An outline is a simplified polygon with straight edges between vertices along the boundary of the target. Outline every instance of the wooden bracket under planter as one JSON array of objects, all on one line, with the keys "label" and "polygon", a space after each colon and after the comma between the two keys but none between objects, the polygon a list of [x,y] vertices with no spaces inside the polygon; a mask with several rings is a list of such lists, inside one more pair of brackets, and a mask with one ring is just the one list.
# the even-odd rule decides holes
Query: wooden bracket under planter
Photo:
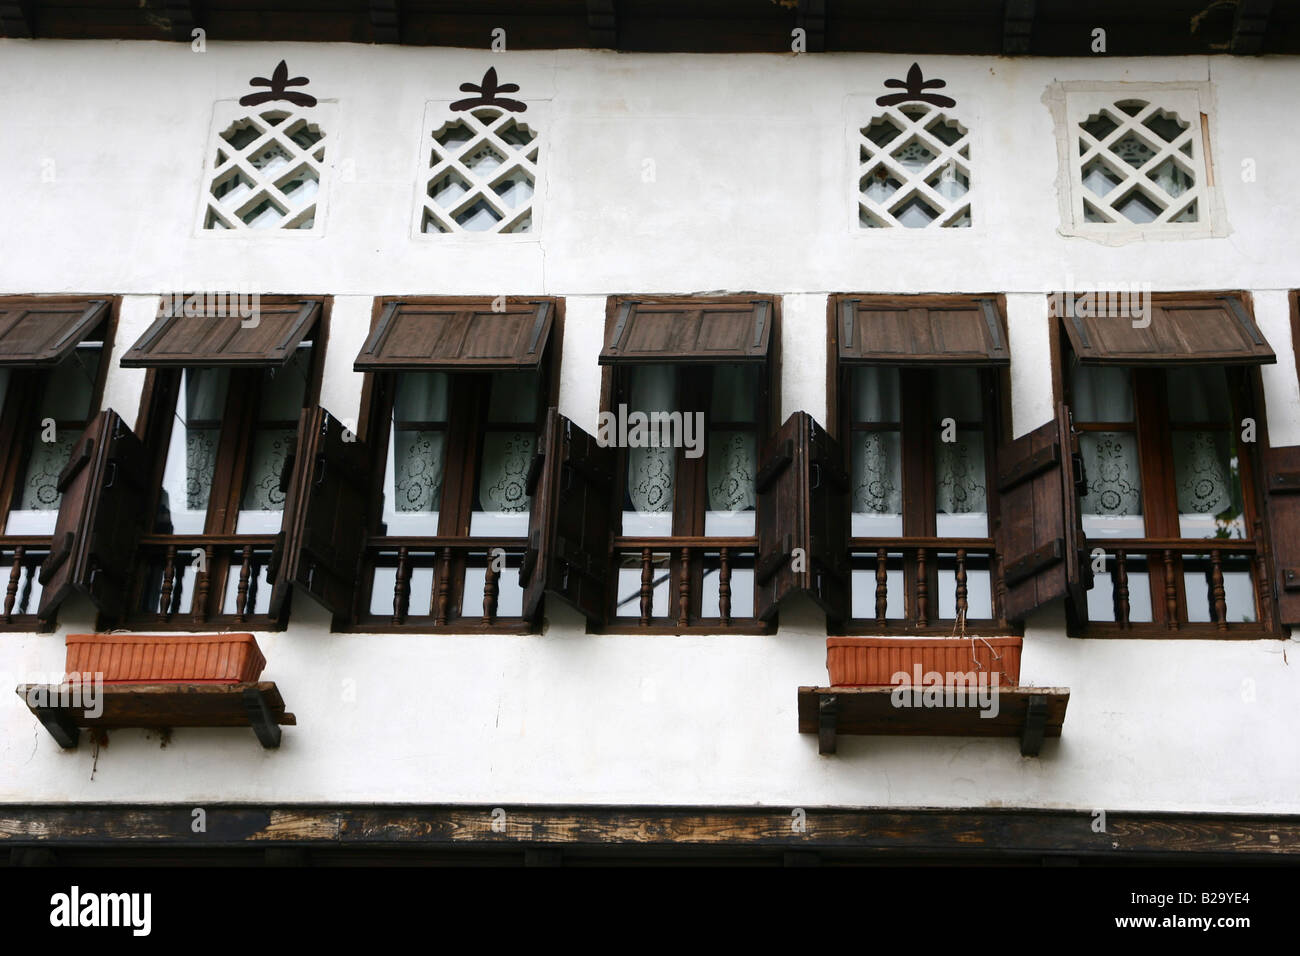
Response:
[{"label": "wooden bracket under planter", "polygon": [[[835,754],[837,734],[988,737],[1020,737],[1023,756],[1037,756],[1045,737],[1060,737],[1070,694],[1069,689],[1014,686],[997,688],[998,713],[991,717],[982,717],[979,705],[971,697],[942,706],[896,706],[892,696],[899,687],[799,687],[798,694],[799,733],[818,734],[819,754]],[[908,688],[907,695],[922,695],[927,688]]]},{"label": "wooden bracket under planter", "polygon": [[275,682],[252,683],[215,684],[209,683],[108,684],[96,689],[97,698],[89,702],[99,715],[87,716],[87,703],[76,684],[18,685],[16,692],[60,746],[68,750],[77,748],[80,727],[101,729],[198,727],[252,727],[263,748],[278,748],[281,738],[280,725],[296,725],[296,716],[285,711],[285,704]]}]

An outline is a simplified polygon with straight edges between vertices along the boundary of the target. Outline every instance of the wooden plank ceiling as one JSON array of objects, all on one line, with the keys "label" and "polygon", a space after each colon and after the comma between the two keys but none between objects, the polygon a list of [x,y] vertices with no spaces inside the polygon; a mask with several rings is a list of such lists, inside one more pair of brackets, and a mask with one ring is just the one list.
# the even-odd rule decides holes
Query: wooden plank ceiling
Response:
[{"label": "wooden plank ceiling", "polygon": [[790,52],[792,30],[803,28],[807,52],[868,51],[872,52],[1092,56],[1095,29],[1106,30],[1106,55],[1123,56],[1229,53],[1243,55],[1300,53],[1300,0],[1097,0],[1083,5],[1069,0],[637,0],[271,0],[0,0],[0,37],[170,40],[188,43],[194,27],[203,27],[209,41],[332,41],[488,48],[495,28],[504,28],[509,49],[605,48],[633,52]]}]

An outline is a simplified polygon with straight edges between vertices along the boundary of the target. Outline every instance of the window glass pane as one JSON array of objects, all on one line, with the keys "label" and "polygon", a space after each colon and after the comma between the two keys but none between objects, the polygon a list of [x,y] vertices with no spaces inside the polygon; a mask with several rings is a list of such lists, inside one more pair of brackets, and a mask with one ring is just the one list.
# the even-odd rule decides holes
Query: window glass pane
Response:
[{"label": "window glass pane", "polygon": [[943,420],[949,418],[960,424],[975,424],[983,421],[983,405],[979,370],[970,368],[957,368],[933,372],[930,377],[930,384],[933,391],[933,414],[937,423],[942,424]]},{"label": "window glass pane", "polygon": [[[523,537],[527,535],[530,503],[526,489],[528,472],[536,449],[536,425],[538,406],[538,376],[534,372],[493,373],[489,386],[489,420],[481,445],[476,503],[471,516],[470,535]],[[518,423],[517,427],[502,427],[504,423]]]},{"label": "window glass pane", "polygon": [[898,369],[894,367],[881,367],[870,366],[852,369],[852,386],[851,413],[853,422],[895,423],[900,421],[900,398]]},{"label": "window glass pane", "polygon": [[311,363],[311,345],[303,344],[283,367],[262,370],[258,396],[258,423],[251,439],[248,465],[235,532],[243,534],[272,534],[280,531],[285,495],[279,488],[280,476],[286,460],[295,443],[297,422],[304,404]]},{"label": "window glass pane", "polygon": [[1141,537],[1144,532],[1137,440],[1133,432],[1086,432],[1080,435],[1080,449],[1087,476],[1087,492],[1081,499],[1082,523],[1085,534],[1090,537]]},{"label": "window glass pane", "polygon": [[1238,457],[1232,431],[1174,430],[1173,434],[1175,478],[1181,537],[1197,538],[1246,538]]},{"label": "window glass pane", "polygon": [[447,418],[448,376],[440,372],[401,373],[397,378],[392,423],[387,453],[383,518],[390,536],[431,536],[437,534],[441,493],[445,466],[444,454]]},{"label": "window glass pane", "polygon": [[59,422],[72,422],[83,423],[89,420],[94,410],[90,407],[102,352],[102,343],[84,343],[52,370],[40,404],[40,414],[42,418],[52,418]]},{"label": "window glass pane", "polygon": [[[944,537],[987,537],[988,525],[984,435],[982,430],[962,430],[952,431],[941,428],[938,442],[935,447],[937,534]],[[952,434],[954,441],[945,441],[946,434]]]},{"label": "window glass pane", "polygon": [[902,500],[900,438],[897,431],[856,432],[853,436],[851,478],[852,502],[851,531],[854,537],[897,537],[902,535]]},{"label": "window glass pane", "polygon": [[1072,374],[1073,415],[1076,422],[1134,422],[1134,410],[1131,369],[1126,367],[1106,366],[1087,366],[1075,364]]},{"label": "window glass pane", "polygon": [[1172,368],[1166,371],[1166,388],[1171,421],[1178,423],[1214,423],[1229,425],[1232,421],[1233,413],[1225,370],[1221,367],[1211,367]]},{"label": "window glass pane", "polygon": [[[622,534],[629,536],[654,536],[671,535],[675,468],[677,450],[670,447],[628,447],[626,492],[623,511]],[[631,369],[630,398],[628,409],[628,444],[639,437],[635,434],[633,414],[638,412],[646,414],[678,412],[676,394],[677,370],[671,366],[641,366]],[[648,428],[643,430],[652,441],[659,442],[659,430]]]},{"label": "window glass pane", "polygon": [[[1121,620],[1117,602],[1120,596],[1117,592],[1119,579],[1116,554],[1107,552],[1102,571],[1094,573],[1094,587],[1087,592],[1088,619],[1093,622],[1114,622]],[[1150,596],[1150,586],[1147,557],[1143,555],[1126,554],[1125,578],[1127,582],[1129,609],[1127,619],[1129,623],[1149,623],[1153,620]]]},{"label": "window glass pane", "polygon": [[759,384],[759,369],[755,366],[719,365],[712,370],[710,417],[711,422],[728,423],[755,422],[758,403],[760,399]]},{"label": "window glass pane", "polygon": [[159,504],[158,529],[165,533],[198,534],[203,532],[216,462],[219,433],[229,385],[229,369],[184,369],[172,427]]}]

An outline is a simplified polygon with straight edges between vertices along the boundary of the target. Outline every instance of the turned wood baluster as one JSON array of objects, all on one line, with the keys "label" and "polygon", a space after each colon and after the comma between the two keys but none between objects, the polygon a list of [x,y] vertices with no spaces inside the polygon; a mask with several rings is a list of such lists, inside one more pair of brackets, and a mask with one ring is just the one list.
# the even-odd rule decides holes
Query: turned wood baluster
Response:
[{"label": "turned wood baluster", "polygon": [[883,627],[886,623],[888,599],[888,579],[887,572],[888,554],[887,549],[881,548],[877,550],[875,578],[876,582],[875,601],[875,615],[877,625]]},{"label": "turned wood baluster", "polygon": [[690,550],[682,547],[680,555],[681,567],[680,573],[678,603],[679,607],[678,616],[678,627],[687,627],[689,616]]},{"label": "turned wood baluster", "polygon": [[201,623],[207,620],[207,606],[210,588],[210,576],[214,557],[212,545],[204,546],[203,563],[197,576],[195,595],[192,612],[193,621]]},{"label": "turned wood baluster", "polygon": [[922,626],[928,625],[928,579],[926,565],[926,553],[924,548],[917,548],[916,556],[917,577],[916,581],[917,595],[917,623]]},{"label": "turned wood baluster", "polygon": [[246,621],[249,613],[249,582],[251,569],[252,545],[246,545],[242,548],[241,555],[242,560],[236,598],[237,619],[241,622]]},{"label": "turned wood baluster", "polygon": [[1116,567],[1114,587],[1114,601],[1116,621],[1122,627],[1128,627],[1131,609],[1130,602],[1130,593],[1126,560],[1126,555],[1122,550],[1116,553]]},{"label": "turned wood baluster", "polygon": [[956,612],[959,620],[965,620],[968,610],[968,597],[966,555],[965,549],[957,549],[956,554],[956,568],[955,572],[956,588]]},{"label": "turned wood baluster", "polygon": [[644,626],[649,624],[652,616],[653,596],[653,570],[652,553],[649,548],[643,548],[641,556],[640,607],[640,623]]},{"label": "turned wood baluster", "polygon": [[1168,628],[1177,630],[1179,626],[1177,611],[1177,592],[1174,577],[1174,565],[1173,556],[1171,550],[1164,550],[1163,555],[1165,582],[1165,596],[1167,620],[1166,624]]},{"label": "turned wood baluster", "polygon": [[13,561],[4,604],[4,619],[7,624],[13,622],[13,610],[21,577],[23,560],[25,553],[25,546],[19,545],[15,547]]},{"label": "turned wood baluster", "polygon": [[409,561],[409,552],[407,548],[401,546],[398,551],[398,560],[395,577],[392,624],[399,625],[404,624],[409,608],[409,584],[411,571]]},{"label": "turned wood baluster", "polygon": [[448,624],[452,554],[452,548],[444,547],[441,552],[438,573],[435,624],[444,625]]},{"label": "turned wood baluster", "polygon": [[168,545],[165,554],[163,579],[160,592],[159,607],[159,612],[166,620],[170,620],[172,596],[175,580],[177,550],[175,545]]},{"label": "turned wood baluster", "polygon": [[496,549],[488,551],[485,573],[483,600],[483,615],[482,622],[489,625],[495,622],[497,612],[499,587],[498,582],[499,573],[496,568]]},{"label": "turned wood baluster", "polygon": [[719,558],[720,562],[719,581],[719,610],[722,626],[729,626],[731,619],[731,573],[728,548],[724,547],[720,549]]},{"label": "turned wood baluster", "polygon": [[1220,551],[1216,550],[1211,552],[1212,565],[1210,597],[1214,615],[1218,630],[1223,631],[1228,631],[1226,595],[1222,565],[1222,556]]},{"label": "turned wood baluster", "polygon": [[1271,615],[1271,584],[1268,572],[1266,559],[1263,549],[1264,531],[1262,521],[1257,520],[1254,524],[1255,554],[1255,583],[1259,598],[1259,606],[1263,619],[1268,620]]}]

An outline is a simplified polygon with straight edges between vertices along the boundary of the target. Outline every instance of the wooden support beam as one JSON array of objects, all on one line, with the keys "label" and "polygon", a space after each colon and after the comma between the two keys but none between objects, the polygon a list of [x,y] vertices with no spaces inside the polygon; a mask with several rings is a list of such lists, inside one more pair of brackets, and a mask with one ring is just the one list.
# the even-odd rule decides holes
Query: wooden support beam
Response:
[{"label": "wooden support beam", "polygon": [[379,44],[401,44],[400,7],[400,0],[369,0],[368,6],[373,42]]},{"label": "wooden support beam", "polygon": [[79,729],[67,711],[56,708],[39,708],[34,711],[35,715],[62,749],[76,749],[79,741]]},{"label": "wooden support beam", "polygon": [[591,46],[598,49],[617,49],[617,13],[615,7],[615,0],[586,0],[588,32]]},{"label": "wooden support beam", "polygon": [[563,851],[557,848],[526,848],[524,852],[524,866],[558,867],[562,865]]},{"label": "wooden support beam", "polygon": [[8,0],[0,3],[0,34],[14,38],[36,38],[36,0]]},{"label": "wooden support beam", "polygon": [[164,6],[165,14],[170,23],[172,39],[179,42],[190,43],[193,39],[193,31],[199,24],[200,16],[197,3],[192,0],[165,0]]},{"label": "wooden support beam", "polygon": [[825,0],[799,0],[796,21],[796,26],[803,29],[806,34],[806,51],[810,53],[818,53],[825,52],[825,27],[826,21]]},{"label": "wooden support beam", "polygon": [[1003,38],[1002,51],[1004,55],[1018,55],[1030,53],[1034,19],[1036,10],[1036,0],[1005,0],[1003,20]]},{"label": "wooden support beam", "polygon": [[1257,55],[1261,53],[1274,0],[1239,0],[1235,12],[1231,48],[1231,53],[1239,55]]},{"label": "wooden support beam", "polygon": [[819,754],[827,755],[836,753],[836,738],[838,715],[838,698],[834,695],[829,695],[820,698],[818,702],[818,738]]},{"label": "wooden support beam", "polygon": [[243,699],[250,723],[262,746],[267,749],[274,749],[280,746],[282,734],[276,717],[259,687],[255,685],[244,688]]},{"label": "wooden support beam", "polygon": [[1023,756],[1038,756],[1044,739],[1048,716],[1048,709],[1047,698],[1041,695],[1033,695],[1028,699],[1023,732],[1022,730],[1020,750]]}]

